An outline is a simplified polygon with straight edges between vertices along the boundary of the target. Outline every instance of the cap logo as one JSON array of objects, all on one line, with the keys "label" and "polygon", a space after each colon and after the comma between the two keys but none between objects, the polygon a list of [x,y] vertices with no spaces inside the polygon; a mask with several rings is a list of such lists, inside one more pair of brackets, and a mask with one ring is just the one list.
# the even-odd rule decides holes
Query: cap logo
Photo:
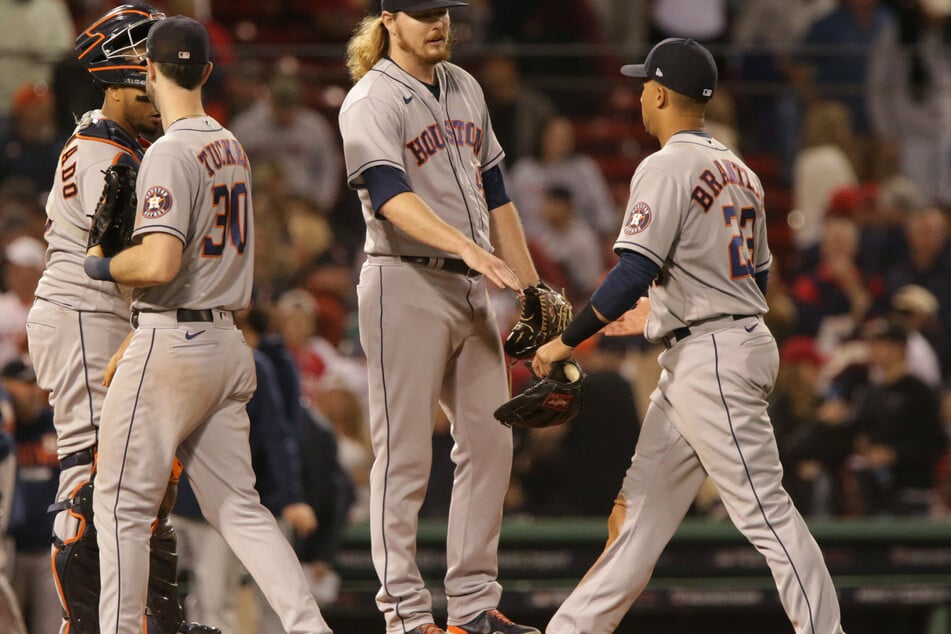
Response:
[{"label": "cap logo", "polygon": [[702,93],[704,97],[710,97],[713,93],[712,89],[707,88],[709,89],[703,89]]},{"label": "cap logo", "polygon": [[657,68],[655,71],[655,76],[659,77],[663,77],[664,75],[660,68]]},{"label": "cap logo", "polygon": [[179,51],[178,54],[178,58],[181,59],[186,59],[186,60],[191,58],[191,53],[188,51]]}]

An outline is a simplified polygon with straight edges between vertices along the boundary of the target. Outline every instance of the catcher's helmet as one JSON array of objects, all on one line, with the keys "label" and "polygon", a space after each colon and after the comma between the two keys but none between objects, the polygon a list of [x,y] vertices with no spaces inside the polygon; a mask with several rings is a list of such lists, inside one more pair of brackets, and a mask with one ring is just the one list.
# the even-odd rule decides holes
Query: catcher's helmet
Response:
[{"label": "catcher's helmet", "polygon": [[166,16],[148,4],[124,4],[110,11],[81,33],[76,39],[75,52],[77,58],[92,75],[95,82],[102,87],[112,85],[145,88],[145,41],[152,25]]}]

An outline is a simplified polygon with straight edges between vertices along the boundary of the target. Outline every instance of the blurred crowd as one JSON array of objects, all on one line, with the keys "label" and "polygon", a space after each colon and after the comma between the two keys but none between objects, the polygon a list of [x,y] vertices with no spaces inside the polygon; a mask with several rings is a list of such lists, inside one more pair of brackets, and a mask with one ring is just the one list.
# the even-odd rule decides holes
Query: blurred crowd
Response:
[{"label": "blurred crowd", "polygon": [[[710,132],[738,151],[764,182],[774,265],[770,273],[768,322],[780,345],[781,373],[769,405],[789,492],[805,516],[949,516],[951,510],[951,253],[948,224],[951,207],[951,0],[476,0],[456,15],[457,61],[475,72],[483,86],[496,132],[506,151],[506,185],[522,217],[540,275],[581,307],[615,260],[613,249],[636,162],[657,148],[639,123],[638,87],[620,80],[616,69],[666,36],[693,37],[715,51],[722,83],[709,109]],[[367,520],[370,452],[366,376],[356,325],[356,274],[362,261],[363,223],[357,198],[346,187],[336,113],[348,85],[341,47],[372,0],[155,0],[155,7],[203,20],[211,33],[216,67],[206,101],[243,144],[253,164],[257,262],[254,307],[241,321],[259,351],[272,402],[258,407],[255,464],[265,502],[286,524],[320,591],[334,595],[334,552],[345,524]],[[16,488],[0,497],[19,562],[48,552],[46,500],[54,495],[57,465],[51,416],[26,362],[24,323],[44,261],[45,199],[76,117],[103,99],[71,54],[78,28],[117,3],[100,0],[0,0],[0,341],[3,429],[0,456],[16,455]],[[640,417],[659,371],[652,345],[640,338],[596,338],[576,354],[589,375],[582,413],[568,426],[519,434],[508,509],[512,514],[605,516],[633,452]],[[450,424],[434,420],[434,467],[423,515],[445,516],[452,478]],[[507,332],[519,311],[516,297],[500,292],[493,300],[502,331]],[[714,491],[697,498],[697,514],[720,514]],[[527,368],[512,365],[514,390],[531,380]]]}]

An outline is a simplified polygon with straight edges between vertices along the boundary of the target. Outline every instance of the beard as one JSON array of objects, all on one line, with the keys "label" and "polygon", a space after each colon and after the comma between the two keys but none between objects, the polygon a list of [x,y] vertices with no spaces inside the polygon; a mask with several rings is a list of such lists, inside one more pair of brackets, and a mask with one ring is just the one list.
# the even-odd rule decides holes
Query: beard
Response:
[{"label": "beard", "polygon": [[400,50],[407,54],[428,65],[433,65],[443,61],[447,61],[451,59],[452,45],[454,38],[454,31],[450,29],[442,46],[435,50],[425,43],[417,47],[410,45],[404,37],[401,31],[397,28],[395,43]]}]

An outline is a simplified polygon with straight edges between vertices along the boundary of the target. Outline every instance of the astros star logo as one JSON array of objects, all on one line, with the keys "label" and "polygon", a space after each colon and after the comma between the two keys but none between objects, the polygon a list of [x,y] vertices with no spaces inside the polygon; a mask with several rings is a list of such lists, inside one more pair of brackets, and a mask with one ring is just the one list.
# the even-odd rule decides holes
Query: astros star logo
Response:
[{"label": "astros star logo", "polygon": [[650,206],[644,202],[638,202],[633,206],[628,219],[625,223],[624,228],[624,234],[633,235],[641,232],[648,227],[652,219],[652,212]]},{"label": "astros star logo", "polygon": [[168,190],[162,186],[153,186],[148,189],[145,195],[142,216],[149,219],[154,219],[165,215],[171,209],[172,203],[172,197]]}]

